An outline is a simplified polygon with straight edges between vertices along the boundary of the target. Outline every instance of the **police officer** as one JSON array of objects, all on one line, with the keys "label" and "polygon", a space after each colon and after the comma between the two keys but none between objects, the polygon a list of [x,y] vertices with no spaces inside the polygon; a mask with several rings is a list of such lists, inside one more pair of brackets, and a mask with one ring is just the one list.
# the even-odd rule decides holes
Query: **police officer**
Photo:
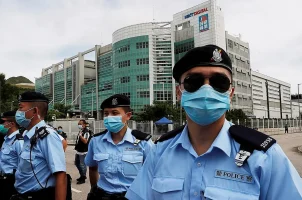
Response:
[{"label": "police officer", "polygon": [[126,197],[132,200],[167,200],[188,199],[192,200],[203,199],[277,200],[290,199],[302,199],[302,184],[300,176],[275,140],[268,136],[255,130],[232,124],[225,119],[225,113],[230,107],[230,102],[235,89],[231,87],[232,77],[232,67],[231,60],[223,49],[214,45],[208,45],[190,50],[186,55],[177,62],[173,69],[173,77],[179,83],[177,94],[186,113],[187,124],[183,127],[163,135],[152,150],[149,155],[136,179],[127,192]]},{"label": "police officer", "polygon": [[13,196],[11,199],[52,200],[66,200],[66,166],[65,157],[61,140],[58,134],[50,127],[46,125],[44,118],[47,114],[48,106],[48,99],[43,94],[36,92],[24,92],[19,99],[19,107],[15,117],[18,124],[26,129],[24,133],[24,144],[20,156],[20,160],[15,177],[16,178],[15,185],[18,194]]},{"label": "police officer", "polygon": [[23,144],[23,138],[18,129],[18,125],[15,120],[15,116],[16,112],[14,111],[9,111],[2,114],[1,118],[2,120],[2,124],[0,124],[0,132],[5,135],[4,139],[4,143],[2,145],[0,155],[0,167],[1,171],[0,176],[0,187],[2,192],[1,195],[1,199],[5,200],[9,200],[12,195],[16,193],[14,186],[15,180],[15,172],[17,168],[19,160],[19,155],[21,151]]},{"label": "police officer", "polygon": [[131,116],[130,101],[127,96],[116,94],[103,101],[101,106],[104,116],[104,124],[107,130],[98,134],[94,135],[89,144],[89,149],[85,159],[86,166],[89,166],[89,172],[91,187],[92,187],[91,191],[88,195],[88,200],[94,200],[109,199],[107,200],[125,199],[124,195],[136,176],[154,143],[150,140],[151,136],[136,130],[131,130],[127,125],[128,120],[130,120]]}]

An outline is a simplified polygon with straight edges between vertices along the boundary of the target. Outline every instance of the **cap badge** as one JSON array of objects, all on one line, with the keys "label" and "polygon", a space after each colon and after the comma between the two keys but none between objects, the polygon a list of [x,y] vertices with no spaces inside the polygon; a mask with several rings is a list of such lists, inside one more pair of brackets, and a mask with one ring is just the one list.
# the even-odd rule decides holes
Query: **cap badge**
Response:
[{"label": "cap badge", "polygon": [[118,104],[117,98],[113,98],[112,101],[112,105],[114,105],[114,106]]},{"label": "cap badge", "polygon": [[223,60],[221,56],[221,50],[215,49],[213,52],[213,58],[212,56],[211,61],[220,62]]}]

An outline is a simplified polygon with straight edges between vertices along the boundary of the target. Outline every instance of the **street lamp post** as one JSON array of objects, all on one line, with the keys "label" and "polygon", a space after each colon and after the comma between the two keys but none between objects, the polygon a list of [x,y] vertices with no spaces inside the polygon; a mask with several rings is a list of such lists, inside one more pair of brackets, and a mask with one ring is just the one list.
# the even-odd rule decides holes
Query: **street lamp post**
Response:
[{"label": "street lamp post", "polygon": [[92,89],[92,99],[91,112],[92,118],[93,116],[93,97],[94,89]]},{"label": "street lamp post", "polygon": [[11,112],[13,109],[13,105],[14,101],[11,101]]},{"label": "street lamp post", "polygon": [[163,100],[165,100],[164,85],[164,81],[162,85],[163,85]]},{"label": "street lamp post", "polygon": [[298,84],[298,100],[299,114],[298,112],[299,116],[299,129],[301,132],[301,119],[300,106],[300,101],[299,94],[300,96],[299,91],[299,87],[301,84],[302,83]]}]

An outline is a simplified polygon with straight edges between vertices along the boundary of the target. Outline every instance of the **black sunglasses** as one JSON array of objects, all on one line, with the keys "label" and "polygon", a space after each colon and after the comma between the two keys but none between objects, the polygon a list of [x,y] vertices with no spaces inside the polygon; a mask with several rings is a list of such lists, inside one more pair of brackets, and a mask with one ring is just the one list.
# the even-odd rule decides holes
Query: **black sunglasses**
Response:
[{"label": "black sunglasses", "polygon": [[[224,93],[229,90],[231,83],[230,79],[224,74],[220,73],[216,73],[209,77],[209,82],[212,87],[217,91],[221,93]],[[183,84],[185,90],[188,92],[192,93],[196,91],[202,86],[205,84],[205,79],[208,78],[201,74],[192,74],[188,76],[187,76],[181,84]]]}]

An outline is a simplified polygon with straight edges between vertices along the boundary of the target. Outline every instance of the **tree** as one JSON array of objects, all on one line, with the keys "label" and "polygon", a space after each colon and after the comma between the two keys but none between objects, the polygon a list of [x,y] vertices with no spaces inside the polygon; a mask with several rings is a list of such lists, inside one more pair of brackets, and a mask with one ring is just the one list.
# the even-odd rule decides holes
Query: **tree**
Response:
[{"label": "tree", "polygon": [[69,112],[72,107],[71,105],[67,105],[60,103],[55,103],[54,106],[54,110],[60,111],[59,112],[64,114],[66,118],[68,112]]},{"label": "tree", "polygon": [[26,91],[28,91],[28,89],[19,88],[6,82],[5,75],[2,73],[0,73],[0,113],[5,112],[11,110],[11,107],[13,107],[13,110],[16,110],[18,102],[18,99],[19,95]]},{"label": "tree", "polygon": [[59,103],[55,103],[53,109],[49,110],[47,115],[45,119],[45,121],[53,121],[53,117],[55,117],[55,119],[64,118],[66,118],[67,114],[70,110],[72,107],[71,105],[67,105]]},{"label": "tree", "polygon": [[55,119],[61,118],[65,118],[67,116],[63,113],[58,111],[59,110],[55,110],[51,109],[53,110],[49,110],[47,114],[47,115],[44,120],[48,122],[53,121],[54,121],[53,117],[55,117]]},{"label": "tree", "polygon": [[[154,101],[153,105],[149,105],[145,106],[144,111],[140,113],[137,114],[135,118],[136,121],[156,121],[162,118],[162,117],[166,117],[173,121],[174,122],[179,122],[180,118],[180,107],[179,103],[175,104],[172,103],[174,102],[167,102],[169,101],[163,102]],[[185,115],[182,109],[183,120],[185,119]]]},{"label": "tree", "polygon": [[227,111],[226,114],[226,119],[233,122],[237,122],[239,118],[239,121],[243,121],[247,119],[248,119],[248,118],[244,112],[242,111],[244,110],[238,109],[232,109],[234,110]]}]

